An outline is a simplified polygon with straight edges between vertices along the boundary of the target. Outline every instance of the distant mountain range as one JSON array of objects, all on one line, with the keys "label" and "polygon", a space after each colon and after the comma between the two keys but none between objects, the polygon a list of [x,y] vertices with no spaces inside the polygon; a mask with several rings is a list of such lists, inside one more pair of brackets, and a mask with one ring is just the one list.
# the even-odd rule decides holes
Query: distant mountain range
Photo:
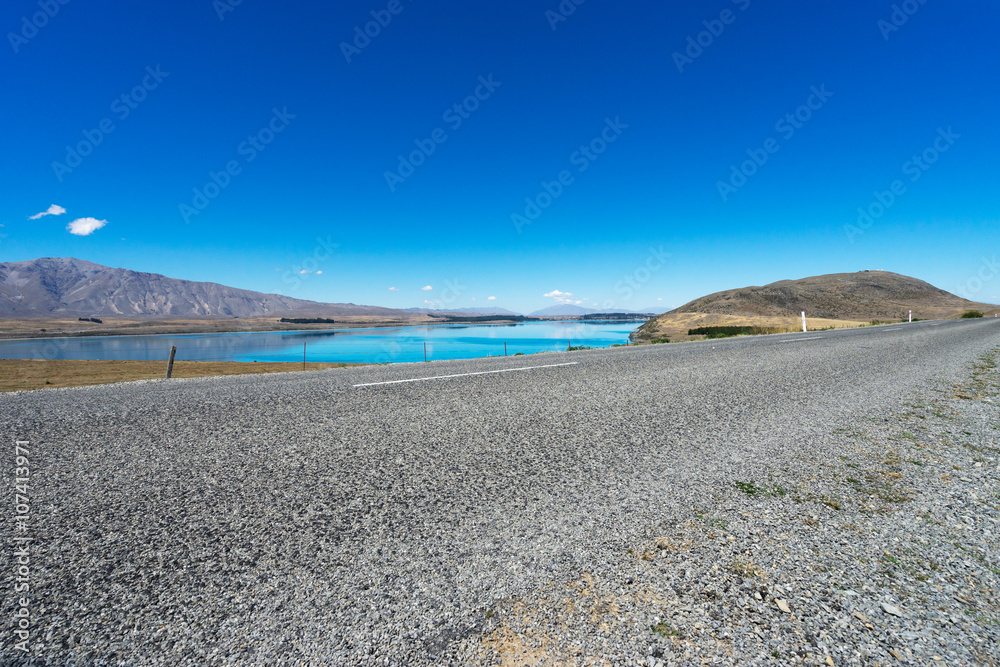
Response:
[{"label": "distant mountain range", "polygon": [[569,316],[579,316],[592,314],[613,313],[624,313],[649,314],[657,312],[656,310],[644,311],[636,311],[624,309],[596,309],[583,307],[571,304],[557,304],[532,312],[529,316],[542,317]]},{"label": "distant mountain range", "polygon": [[329,304],[234,288],[212,283],[174,279],[160,275],[104,266],[75,258],[42,258],[28,261],[0,263],[0,317],[116,316],[256,317],[273,315],[334,316],[357,315],[399,317],[408,315],[400,310],[351,304]]},{"label": "distant mountain range", "polygon": [[476,315],[505,315],[518,316],[521,314],[499,307],[473,307],[471,308],[441,309],[413,308],[408,308],[403,310],[412,313],[431,313],[435,314],[452,313],[456,313]]},{"label": "distant mountain range", "polygon": [[[520,315],[512,311],[496,306],[445,309],[411,308],[405,310],[345,303],[324,303],[230,287],[219,284],[170,278],[162,275],[109,267],[76,258],[41,258],[27,261],[0,263],[0,317],[16,318],[47,317],[225,317],[245,318],[275,316],[319,317],[370,316],[392,319],[412,317],[419,314]],[[569,317],[610,312],[639,313],[622,309],[600,310],[567,304],[558,304],[530,313],[534,317]]]}]

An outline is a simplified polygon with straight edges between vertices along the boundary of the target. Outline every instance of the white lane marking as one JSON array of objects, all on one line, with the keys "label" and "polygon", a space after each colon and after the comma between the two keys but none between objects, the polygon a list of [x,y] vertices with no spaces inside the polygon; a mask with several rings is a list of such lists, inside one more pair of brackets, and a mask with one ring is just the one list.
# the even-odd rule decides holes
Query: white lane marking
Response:
[{"label": "white lane marking", "polygon": [[897,327],[893,328],[879,329],[882,331],[897,331],[902,329],[902,327]]},{"label": "white lane marking", "polygon": [[566,363],[534,366],[509,369],[503,369],[479,372],[474,372],[441,376],[435,376],[423,378],[415,378],[399,380],[379,382],[356,384],[351,386],[359,387],[395,384],[425,381],[470,376],[530,370],[534,369],[558,367],[578,364],[578,362],[568,362]]},{"label": "white lane marking", "polygon": [[777,341],[782,343],[791,342],[795,342],[807,340],[821,339],[824,336],[809,336],[807,337],[798,338],[792,339],[788,339]]}]

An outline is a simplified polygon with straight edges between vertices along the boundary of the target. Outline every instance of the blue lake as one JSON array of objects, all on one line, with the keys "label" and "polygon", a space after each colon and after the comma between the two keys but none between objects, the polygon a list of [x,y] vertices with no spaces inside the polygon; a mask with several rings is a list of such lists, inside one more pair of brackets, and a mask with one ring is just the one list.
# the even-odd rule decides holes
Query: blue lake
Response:
[{"label": "blue lake", "polygon": [[304,350],[308,362],[351,362],[370,363],[423,361],[425,352],[428,360],[457,359],[504,355],[509,354],[565,350],[571,344],[575,346],[604,347],[626,343],[629,334],[642,322],[603,322],[561,321],[500,325],[451,325],[311,331],[167,335],[105,336],[66,338],[0,340],[0,358],[16,359],[159,360],[165,360],[172,345],[177,345],[176,359],[189,361],[302,362]]}]

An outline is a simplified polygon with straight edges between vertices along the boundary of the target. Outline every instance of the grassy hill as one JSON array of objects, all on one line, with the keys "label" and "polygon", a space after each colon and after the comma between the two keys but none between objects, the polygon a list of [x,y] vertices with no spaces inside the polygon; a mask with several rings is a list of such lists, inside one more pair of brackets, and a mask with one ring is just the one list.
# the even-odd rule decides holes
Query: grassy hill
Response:
[{"label": "grassy hill", "polygon": [[809,328],[857,326],[875,321],[898,321],[906,319],[911,309],[915,318],[938,319],[958,317],[970,310],[978,310],[989,315],[1000,311],[1000,306],[972,302],[911,277],[884,271],[864,271],[856,273],[830,274],[723,291],[702,297],[651,320],[632,336],[634,340],[641,341],[664,337],[685,339],[689,329],[705,326],[737,326],[744,325],[801,330],[800,312],[806,311]]}]

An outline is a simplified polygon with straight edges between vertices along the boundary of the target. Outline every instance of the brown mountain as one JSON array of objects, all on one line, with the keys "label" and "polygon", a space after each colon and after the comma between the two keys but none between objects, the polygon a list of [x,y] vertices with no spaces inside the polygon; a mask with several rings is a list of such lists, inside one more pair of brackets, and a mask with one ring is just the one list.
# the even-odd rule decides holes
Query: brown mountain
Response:
[{"label": "brown mountain", "polygon": [[42,258],[28,261],[0,263],[0,317],[112,316],[231,317],[252,317],[293,314],[319,316],[371,315],[393,317],[407,316],[401,311],[381,307],[323,303],[229,287],[214,283],[174,279],[160,275],[110,267],[72,258]]},{"label": "brown mountain", "polygon": [[711,313],[744,316],[793,316],[805,311],[809,317],[844,320],[891,320],[906,317],[909,310],[924,318],[953,317],[971,309],[996,307],[969,301],[912,277],[884,271],[862,271],[857,273],[830,274],[794,280],[784,280],[765,285],[722,291],[692,301],[671,312],[680,313]]},{"label": "brown mountain", "polygon": [[703,326],[741,326],[745,325],[794,329],[800,326],[800,313],[805,310],[811,328],[855,326],[873,321],[895,321],[906,319],[912,309],[914,318],[933,319],[956,317],[970,310],[979,310],[989,315],[1000,311],[999,306],[972,302],[911,277],[884,271],[862,271],[857,273],[830,274],[723,291],[702,297],[651,320],[633,334],[633,340],[647,340],[663,337],[686,339],[688,329]]}]

